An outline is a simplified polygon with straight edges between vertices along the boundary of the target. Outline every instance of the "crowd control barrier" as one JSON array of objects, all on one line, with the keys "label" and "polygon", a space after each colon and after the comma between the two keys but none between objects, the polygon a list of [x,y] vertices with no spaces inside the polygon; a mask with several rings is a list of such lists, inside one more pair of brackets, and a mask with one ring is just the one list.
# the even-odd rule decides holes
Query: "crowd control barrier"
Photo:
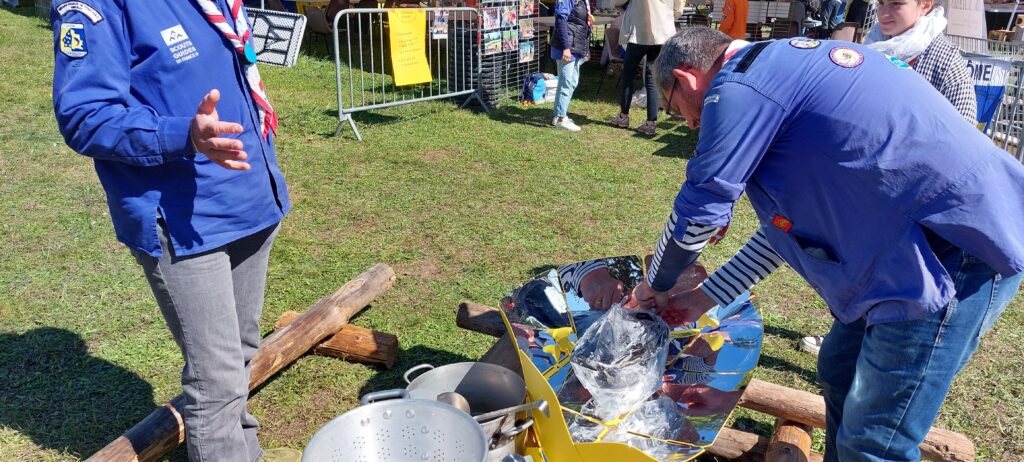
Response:
[{"label": "crowd control barrier", "polygon": [[467,96],[461,107],[475,100],[490,114],[478,92],[481,72],[480,19],[477,9],[460,7],[440,8],[402,8],[392,9],[358,8],[343,10],[336,15],[332,23],[333,47],[337,81],[338,124],[334,135],[340,135],[345,123],[350,126],[357,140],[362,140],[351,114],[357,112],[452,97]]}]

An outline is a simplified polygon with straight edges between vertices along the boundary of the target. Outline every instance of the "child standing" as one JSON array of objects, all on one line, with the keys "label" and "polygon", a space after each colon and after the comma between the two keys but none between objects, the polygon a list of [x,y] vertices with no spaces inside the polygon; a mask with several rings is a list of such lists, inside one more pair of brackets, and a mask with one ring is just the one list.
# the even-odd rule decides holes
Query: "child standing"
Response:
[{"label": "child standing", "polygon": [[574,132],[582,130],[567,115],[568,106],[579,79],[580,65],[588,58],[592,23],[588,0],[558,0],[555,9],[555,31],[551,44],[551,58],[556,61],[558,77],[557,92],[554,105],[554,116],[552,123],[555,127]]}]

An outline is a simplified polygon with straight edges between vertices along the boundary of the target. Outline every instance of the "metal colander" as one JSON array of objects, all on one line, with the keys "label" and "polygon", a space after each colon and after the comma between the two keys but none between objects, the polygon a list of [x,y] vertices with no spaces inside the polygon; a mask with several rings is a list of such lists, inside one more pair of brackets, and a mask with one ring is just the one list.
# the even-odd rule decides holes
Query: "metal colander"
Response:
[{"label": "metal colander", "polygon": [[467,414],[451,406],[431,400],[419,399],[395,399],[408,397],[406,390],[389,390],[370,394],[363,397],[361,406],[345,413],[329,422],[312,437],[303,453],[302,462],[321,462],[325,461],[348,462],[483,462],[487,456],[487,442],[483,431],[477,422]]}]

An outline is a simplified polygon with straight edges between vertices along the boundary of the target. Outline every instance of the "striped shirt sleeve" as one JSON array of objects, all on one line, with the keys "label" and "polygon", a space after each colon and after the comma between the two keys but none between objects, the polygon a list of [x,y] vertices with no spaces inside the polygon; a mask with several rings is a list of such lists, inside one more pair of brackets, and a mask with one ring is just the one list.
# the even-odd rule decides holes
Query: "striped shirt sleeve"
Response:
[{"label": "striped shirt sleeve", "polygon": [[763,229],[759,229],[735,256],[717,270],[701,285],[701,289],[720,306],[726,306],[746,291],[765,278],[783,264],[784,260],[776,253],[767,240]]},{"label": "striped shirt sleeve", "polygon": [[579,291],[582,279],[594,270],[607,267],[606,260],[602,259],[592,260],[572,264],[564,266],[558,269],[559,278],[565,293],[574,293],[579,296],[583,296]]},{"label": "striped shirt sleeve", "polygon": [[663,292],[672,288],[680,274],[688,267],[693,264],[711,237],[716,233],[717,227],[688,222],[684,226],[679,222],[677,214],[674,210],[669,218],[657,247],[647,275],[647,282],[656,291]]}]

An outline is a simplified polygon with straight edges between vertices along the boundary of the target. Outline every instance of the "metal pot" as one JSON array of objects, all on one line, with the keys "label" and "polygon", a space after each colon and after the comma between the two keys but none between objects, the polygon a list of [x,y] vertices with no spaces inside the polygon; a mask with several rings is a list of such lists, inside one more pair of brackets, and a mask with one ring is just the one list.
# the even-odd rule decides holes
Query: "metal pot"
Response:
[{"label": "metal pot", "polygon": [[468,461],[485,462],[489,445],[481,427],[468,415],[450,406],[432,400],[409,399],[406,390],[397,389],[367,394],[361,400],[362,405],[330,421],[314,435],[305,448],[302,458],[303,462],[335,461],[340,462],[369,462],[399,460],[412,460],[428,462]]},{"label": "metal pot", "polygon": [[[522,404],[526,397],[526,384],[519,375],[504,367],[493,364],[478,362],[461,362],[437,367],[427,364],[416,365],[405,372],[404,379],[408,385],[406,388],[411,398],[435,400],[440,393],[454,392],[463,396],[470,405],[470,415],[479,415],[516,406]],[[488,440],[499,434],[506,434],[517,427],[514,415],[503,415],[480,423]],[[411,376],[419,370],[428,370],[412,380]]]}]

